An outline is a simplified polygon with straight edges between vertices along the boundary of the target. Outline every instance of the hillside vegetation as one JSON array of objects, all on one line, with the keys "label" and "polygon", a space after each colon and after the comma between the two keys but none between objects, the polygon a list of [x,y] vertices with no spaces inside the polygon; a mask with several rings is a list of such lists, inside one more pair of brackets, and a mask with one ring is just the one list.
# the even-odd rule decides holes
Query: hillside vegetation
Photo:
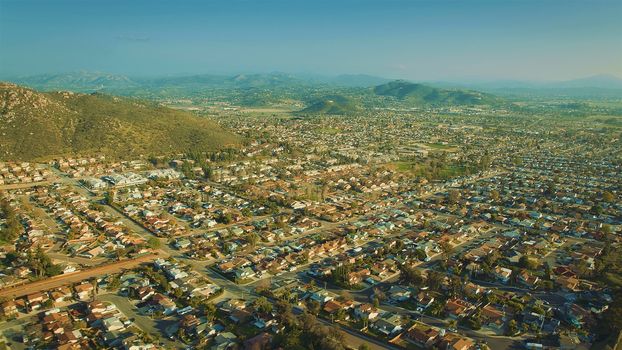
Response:
[{"label": "hillside vegetation", "polygon": [[75,155],[102,154],[116,158],[133,157],[139,155],[164,154],[192,150],[211,150],[238,145],[239,138],[224,130],[212,121],[184,112],[163,107],[150,102],[98,94],[76,94],[67,92],[43,93],[8,83],[0,83],[0,160],[29,160],[45,158],[60,155]]},{"label": "hillside vegetation", "polygon": [[359,108],[351,98],[339,95],[330,95],[312,101],[309,106],[302,110],[301,113],[318,114],[327,114],[340,115],[353,113],[359,110]]},{"label": "hillside vegetation", "polygon": [[[217,100],[235,105],[253,107],[290,105],[302,102],[308,106],[307,113],[344,114],[355,112],[358,107],[389,107],[402,108],[461,105],[486,105],[501,102],[501,100],[489,94],[463,89],[443,89],[399,80],[395,81],[367,75],[342,75],[335,77],[308,77],[282,73],[252,74],[242,74],[233,76],[208,74],[151,78],[131,78],[121,75],[86,72],[79,72],[51,75],[44,75],[16,78],[14,82],[43,91],[67,90],[86,93],[103,92],[108,94],[154,100],[187,99],[206,100]],[[339,97],[357,101],[342,101]]]},{"label": "hillside vegetation", "polygon": [[376,86],[374,89],[375,94],[381,96],[392,97],[414,106],[421,105],[449,106],[454,105],[484,105],[493,104],[498,101],[494,96],[476,91],[466,90],[448,90],[436,88],[430,86],[402,81],[399,80]]}]

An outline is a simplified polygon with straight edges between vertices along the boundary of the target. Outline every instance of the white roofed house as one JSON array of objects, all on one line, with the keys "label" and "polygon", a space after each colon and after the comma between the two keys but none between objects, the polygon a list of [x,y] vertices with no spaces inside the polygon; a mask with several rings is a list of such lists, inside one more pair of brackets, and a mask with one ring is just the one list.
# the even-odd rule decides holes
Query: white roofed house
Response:
[{"label": "white roofed house", "polygon": [[249,267],[243,267],[235,269],[234,273],[236,278],[238,279],[242,279],[249,278],[255,275],[255,272]]},{"label": "white roofed house", "polygon": [[493,273],[496,278],[501,282],[506,284],[509,280],[512,273],[512,270],[504,267],[497,266],[494,271]]},{"label": "white roofed house", "polygon": [[87,258],[94,258],[106,252],[105,251],[101,246],[97,246],[85,252],[78,254],[81,256]]},{"label": "white roofed house", "polygon": [[311,293],[310,298],[322,304],[334,299],[326,290],[323,289],[319,289]]},{"label": "white roofed house", "polygon": [[402,327],[403,323],[401,315],[396,314],[386,314],[371,325],[372,328],[381,333],[387,336],[390,336],[402,331]]}]

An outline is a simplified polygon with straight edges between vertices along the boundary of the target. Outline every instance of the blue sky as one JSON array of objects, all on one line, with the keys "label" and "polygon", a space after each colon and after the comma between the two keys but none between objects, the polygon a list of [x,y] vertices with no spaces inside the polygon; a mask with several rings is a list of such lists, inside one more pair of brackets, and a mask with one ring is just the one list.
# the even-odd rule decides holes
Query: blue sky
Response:
[{"label": "blue sky", "polygon": [[560,80],[603,74],[622,76],[622,0],[616,0],[245,0],[199,1],[127,0],[0,0],[0,76],[11,76],[84,70],[148,76],[203,73],[276,72],[331,74],[360,73],[416,80],[489,80],[493,79]]}]

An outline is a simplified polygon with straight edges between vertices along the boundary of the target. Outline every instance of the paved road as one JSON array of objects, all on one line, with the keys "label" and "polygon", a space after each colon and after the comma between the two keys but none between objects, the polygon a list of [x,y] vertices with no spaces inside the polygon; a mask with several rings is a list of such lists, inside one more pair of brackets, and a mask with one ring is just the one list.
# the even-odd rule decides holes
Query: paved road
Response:
[{"label": "paved road", "polygon": [[0,185],[0,191],[3,190],[10,190],[28,188],[38,186],[43,186],[48,185],[56,181],[54,181],[46,180],[48,181],[43,181],[28,183],[13,184],[5,185]]},{"label": "paved road", "polygon": [[159,256],[151,254],[132,259],[123,260],[67,274],[63,274],[42,280],[24,284],[7,288],[0,289],[0,298],[16,298],[37,292],[44,291],[89,279],[89,278],[107,275],[117,273],[123,270],[134,268],[146,262],[151,262]]}]

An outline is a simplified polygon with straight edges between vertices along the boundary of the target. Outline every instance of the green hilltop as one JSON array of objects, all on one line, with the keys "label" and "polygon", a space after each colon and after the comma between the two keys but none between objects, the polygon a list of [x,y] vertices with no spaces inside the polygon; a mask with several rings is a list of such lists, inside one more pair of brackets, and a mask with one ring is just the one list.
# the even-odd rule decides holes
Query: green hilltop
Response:
[{"label": "green hilltop", "polygon": [[66,92],[53,92],[43,93],[9,83],[0,83],[0,160],[29,160],[44,159],[61,155],[79,155],[102,154],[115,158],[134,157],[140,155],[167,154],[193,150],[214,150],[229,147],[235,147],[240,141],[238,137],[224,130],[213,121],[189,113],[160,106],[155,103],[135,99],[123,98],[100,94],[82,94]]},{"label": "green hilltop", "polygon": [[216,100],[239,106],[253,107],[291,105],[292,101],[305,102],[308,107],[302,113],[347,114],[355,112],[361,107],[387,107],[406,108],[504,104],[503,100],[489,94],[471,90],[442,88],[400,80],[393,81],[383,78],[366,75],[343,75],[335,77],[309,76],[301,76],[284,73],[241,74],[233,76],[207,74],[148,78],[130,77],[114,74],[91,72],[76,72],[72,73],[28,76],[14,79],[15,83],[44,91],[66,90],[85,93],[98,92],[114,95],[153,100],[185,99]]},{"label": "green hilltop", "polygon": [[421,106],[419,105],[440,106],[465,105],[491,105],[499,102],[498,98],[492,95],[476,91],[466,90],[449,90],[436,88],[426,85],[407,82],[407,81],[399,80],[376,86],[373,90],[376,95],[394,98],[410,105]]},{"label": "green hilltop", "polygon": [[324,114],[341,115],[354,113],[360,110],[355,101],[348,97],[340,95],[328,95],[311,101],[307,107],[300,111],[300,113],[309,114]]}]

